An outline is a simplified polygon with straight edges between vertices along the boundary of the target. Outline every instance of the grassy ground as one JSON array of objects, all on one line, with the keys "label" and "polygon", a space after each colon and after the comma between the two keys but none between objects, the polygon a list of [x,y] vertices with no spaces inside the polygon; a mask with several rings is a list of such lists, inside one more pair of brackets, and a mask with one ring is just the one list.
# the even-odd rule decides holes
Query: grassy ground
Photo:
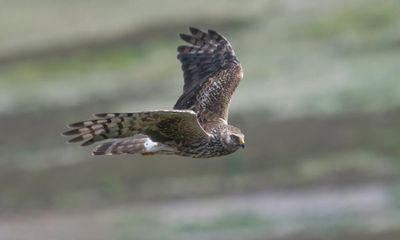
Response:
[{"label": "grassy ground", "polygon": [[309,237],[322,236],[326,239],[339,239],[338,233],[345,237],[353,235],[357,237],[359,232],[363,232],[362,236],[366,237],[365,229],[369,229],[369,239],[379,239],[372,237],[381,235],[394,236],[398,234],[392,230],[398,226],[394,223],[399,221],[400,215],[396,212],[387,211],[393,203],[390,197],[388,189],[383,185],[373,185],[366,187],[360,186],[341,188],[321,188],[304,191],[272,191],[252,193],[245,195],[230,195],[192,200],[165,201],[155,204],[148,204],[140,203],[133,206],[127,206],[109,207],[94,211],[83,210],[70,212],[60,211],[48,211],[39,215],[25,216],[15,216],[6,221],[0,221],[1,230],[5,239],[26,239],[26,235],[44,239],[56,238],[61,239],[137,239],[249,239],[293,239],[303,235]]},{"label": "grassy ground", "polygon": [[[162,1],[154,8],[154,2],[125,0],[114,3],[103,1],[55,1],[41,0],[34,3],[26,1],[3,1],[0,11],[0,127],[3,136],[0,140],[0,239],[29,239],[31,235],[41,239],[335,239],[398,239],[400,226],[400,178],[399,151],[400,87],[398,83],[400,52],[400,3],[393,0],[378,4],[374,1],[253,1],[245,6],[242,1],[194,2]],[[181,92],[182,80],[175,49],[179,43],[177,33],[186,31],[188,25],[216,28],[230,39],[245,69],[245,77],[233,99],[231,121],[246,133],[246,150],[221,159],[199,160],[169,157],[89,157],[89,150],[67,145],[59,135],[66,123],[89,117],[93,112],[138,111],[146,109],[169,109]]]}]

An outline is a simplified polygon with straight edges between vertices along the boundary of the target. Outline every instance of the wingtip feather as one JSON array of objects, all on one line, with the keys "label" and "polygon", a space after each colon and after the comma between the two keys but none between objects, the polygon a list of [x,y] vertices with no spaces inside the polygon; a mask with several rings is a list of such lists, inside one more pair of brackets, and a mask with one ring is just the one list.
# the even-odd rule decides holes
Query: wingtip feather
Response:
[{"label": "wingtip feather", "polygon": [[107,113],[97,113],[92,115],[95,117],[102,118],[103,118],[107,116],[109,114]]},{"label": "wingtip feather", "polygon": [[94,117],[101,118],[110,118],[115,117],[117,117],[115,116],[119,114],[111,113],[97,113],[92,115],[94,115]]},{"label": "wingtip feather", "polygon": [[80,146],[82,146],[82,147],[90,145],[94,143],[96,141],[93,139],[94,138],[90,139],[82,143]]},{"label": "wingtip feather", "polygon": [[71,139],[68,140],[68,143],[75,143],[83,141],[85,139],[81,136],[76,136],[78,137],[75,137]]},{"label": "wingtip feather", "polygon": [[84,126],[84,121],[78,121],[80,122],[75,122],[67,125],[68,128],[79,128]]},{"label": "wingtip feather", "polygon": [[191,43],[191,41],[193,37],[189,35],[181,33],[180,35],[179,33],[180,38],[186,42]]},{"label": "wingtip feather", "polygon": [[69,136],[79,134],[80,132],[78,128],[74,128],[76,129],[71,129],[66,131],[62,133],[62,136]]},{"label": "wingtip feather", "polygon": [[201,30],[195,27],[191,26],[189,26],[189,31],[194,35],[195,35],[199,32],[201,32]]}]

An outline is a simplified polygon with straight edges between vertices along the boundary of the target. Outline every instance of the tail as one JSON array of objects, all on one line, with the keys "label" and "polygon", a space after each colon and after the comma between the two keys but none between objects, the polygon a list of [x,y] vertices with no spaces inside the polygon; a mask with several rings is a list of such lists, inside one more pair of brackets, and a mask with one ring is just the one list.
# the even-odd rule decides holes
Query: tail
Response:
[{"label": "tail", "polygon": [[151,140],[146,136],[142,136],[144,137],[138,137],[122,139],[116,139],[112,141],[106,142],[95,147],[92,153],[92,155],[117,155],[128,154],[143,153],[147,150],[146,149],[145,145],[146,141]]},{"label": "tail", "polygon": [[96,146],[91,155],[115,155],[134,154],[139,153],[143,155],[151,155],[159,153],[166,154],[173,154],[174,150],[170,147],[164,144],[156,142],[153,142],[150,138],[145,135],[139,135],[130,138],[120,139],[116,139]]}]

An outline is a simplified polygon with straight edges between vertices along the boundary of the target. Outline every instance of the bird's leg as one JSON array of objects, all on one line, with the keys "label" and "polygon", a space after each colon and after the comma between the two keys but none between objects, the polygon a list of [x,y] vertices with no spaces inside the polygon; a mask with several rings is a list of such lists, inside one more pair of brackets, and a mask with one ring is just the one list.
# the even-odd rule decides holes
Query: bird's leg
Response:
[{"label": "bird's leg", "polygon": [[158,152],[142,152],[141,154],[144,156],[151,156],[156,154]]}]

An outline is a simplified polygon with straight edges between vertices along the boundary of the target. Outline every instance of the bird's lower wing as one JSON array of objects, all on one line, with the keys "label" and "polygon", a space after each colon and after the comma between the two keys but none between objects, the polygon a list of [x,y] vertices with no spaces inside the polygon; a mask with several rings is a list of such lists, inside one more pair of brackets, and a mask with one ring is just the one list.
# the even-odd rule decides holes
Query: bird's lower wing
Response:
[{"label": "bird's lower wing", "polygon": [[72,129],[63,133],[64,136],[74,136],[68,142],[84,142],[80,145],[86,146],[99,141],[112,138],[123,138],[133,136],[137,134],[144,134],[148,136],[154,141],[160,142],[171,141],[179,142],[180,141],[189,141],[209,137],[209,135],[200,125],[197,119],[196,113],[190,110],[159,110],[157,111],[151,111],[132,113],[106,113],[96,114],[97,119],[77,122],[67,125]]}]

